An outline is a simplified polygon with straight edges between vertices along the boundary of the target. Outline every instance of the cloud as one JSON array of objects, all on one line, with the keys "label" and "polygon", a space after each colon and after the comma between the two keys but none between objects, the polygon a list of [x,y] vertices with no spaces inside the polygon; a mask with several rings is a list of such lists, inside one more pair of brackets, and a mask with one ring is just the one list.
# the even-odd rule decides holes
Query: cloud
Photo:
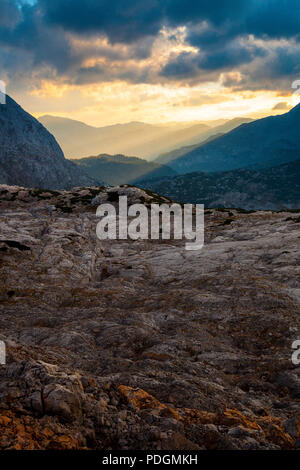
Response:
[{"label": "cloud", "polygon": [[276,110],[287,111],[290,109],[290,105],[286,102],[281,102],[277,103],[277,104],[273,106],[272,110]]},{"label": "cloud", "polygon": [[182,82],[189,84],[214,80],[222,82],[223,86],[239,89],[281,89],[300,74],[300,38],[299,34],[300,6],[299,0],[217,0],[213,2],[185,0],[102,0],[0,0],[0,62],[2,73],[18,86],[32,79],[35,87],[39,80],[50,79],[80,86],[92,83],[121,80],[132,83],[153,83]]},{"label": "cloud", "polygon": [[[251,63],[256,57],[265,57],[268,51],[262,47],[250,41],[238,40],[234,40],[224,44],[221,44],[213,50],[208,52],[205,50],[199,50],[197,53],[193,52],[184,52],[172,58],[163,68],[159,74],[174,80],[179,79],[186,79],[198,77],[200,82],[208,79],[207,74],[216,72],[219,74],[224,71],[233,69]],[[229,82],[222,81],[225,86]]]},{"label": "cloud", "polygon": [[174,55],[174,58],[169,61],[162,69],[160,73],[163,76],[172,79],[186,79],[196,77],[199,75],[199,70],[196,57],[198,56],[190,52],[183,52],[178,55]]},{"label": "cloud", "polygon": [[0,4],[0,28],[4,27],[7,29],[14,27],[17,22],[19,21],[20,17],[20,12],[18,7],[16,3],[12,2],[9,0],[2,0]]},{"label": "cloud", "polygon": [[44,16],[45,23],[51,25],[60,26],[65,29],[74,33],[89,34],[93,34],[98,33],[107,35],[111,43],[120,42],[130,43],[146,36],[156,36],[163,24],[163,13],[162,2],[155,0],[147,0],[142,2],[135,0],[85,0],[84,2],[81,0],[39,0],[39,5]]},{"label": "cloud", "polygon": [[293,37],[299,35],[300,5],[299,0],[266,0],[262,1],[254,1],[250,2],[251,7],[244,20],[245,27],[248,32],[257,36],[265,36],[276,39]]},{"label": "cloud", "polygon": [[264,41],[264,46],[266,53],[263,57],[256,57],[251,63],[246,66],[242,66],[239,70],[242,75],[242,80],[235,85],[233,83],[233,90],[239,90],[243,89],[248,90],[279,90],[287,92],[291,92],[291,86],[293,81],[300,78],[300,43],[294,40]]}]

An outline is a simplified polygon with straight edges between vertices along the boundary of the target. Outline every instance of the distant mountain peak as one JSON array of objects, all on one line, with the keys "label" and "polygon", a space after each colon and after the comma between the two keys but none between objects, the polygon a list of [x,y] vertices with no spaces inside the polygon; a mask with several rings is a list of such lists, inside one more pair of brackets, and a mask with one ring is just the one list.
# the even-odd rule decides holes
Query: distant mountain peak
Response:
[{"label": "distant mountain peak", "polygon": [[211,172],[232,170],[242,168],[256,168],[269,167],[286,163],[300,158],[300,135],[299,131],[300,119],[300,103],[291,110],[284,114],[266,117],[239,126],[214,140],[196,148],[167,164],[176,171],[183,174],[197,171]]}]

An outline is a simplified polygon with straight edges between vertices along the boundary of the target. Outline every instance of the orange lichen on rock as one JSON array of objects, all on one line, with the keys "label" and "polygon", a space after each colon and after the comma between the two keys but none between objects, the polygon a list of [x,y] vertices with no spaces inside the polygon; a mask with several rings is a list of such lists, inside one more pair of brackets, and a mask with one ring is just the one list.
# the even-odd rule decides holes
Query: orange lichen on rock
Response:
[{"label": "orange lichen on rock", "polygon": [[[226,409],[223,414],[219,415],[200,410],[184,410],[185,424],[211,424],[228,426],[230,428],[234,426],[240,426],[245,429],[259,431],[262,437],[283,449],[289,449],[293,448],[294,440],[291,436],[284,431],[282,421],[278,418],[270,416],[258,417],[257,416],[250,418],[242,414],[239,410],[233,409]],[[297,432],[299,432],[299,425],[297,421]]]},{"label": "orange lichen on rock", "polygon": [[183,421],[184,425],[188,426],[192,424],[208,424],[221,425],[230,428],[240,426],[246,430],[257,431],[261,436],[274,444],[279,446],[284,449],[289,449],[293,447],[294,443],[294,439],[284,431],[282,421],[278,418],[270,416],[259,417],[255,416],[248,417],[238,410],[229,408],[220,414],[202,410],[190,409],[180,409],[170,408],[162,403],[153,396],[140,388],[133,388],[128,386],[120,385],[119,388],[122,394],[136,410],[157,410],[159,415],[172,418]]},{"label": "orange lichen on rock", "polygon": [[49,422],[42,423],[38,420],[26,415],[18,417],[9,411],[5,411],[0,416],[0,424],[1,428],[0,439],[0,449],[25,450],[59,449],[62,450],[83,449],[83,447],[76,438],[72,437],[72,430],[66,429],[62,429],[60,425]]},{"label": "orange lichen on rock", "polygon": [[143,390],[139,388],[133,388],[128,386],[120,385],[119,388],[122,394],[126,397],[128,401],[134,408],[139,410],[144,409],[162,409],[167,407],[161,403],[155,398],[151,395]]},{"label": "orange lichen on rock", "polygon": [[195,424],[206,424],[215,423],[217,419],[217,415],[214,413],[209,412],[202,410],[188,409],[184,409],[184,421],[186,425]]},{"label": "orange lichen on rock", "polygon": [[258,417],[257,420],[261,426],[268,441],[270,441],[279,446],[283,449],[289,449],[293,448],[294,444],[294,439],[288,434],[284,430],[282,422],[279,418],[274,417],[270,416],[263,417]]},{"label": "orange lichen on rock", "polygon": [[130,404],[137,410],[149,409],[156,410],[162,415],[166,417],[170,417],[180,421],[182,418],[178,412],[173,408],[171,408],[163,404],[150,394],[143,390],[138,388],[133,388],[128,386],[120,385],[119,388],[121,392],[127,399]]},{"label": "orange lichen on rock", "polygon": [[250,419],[242,414],[241,412],[235,409],[226,409],[220,420],[222,420],[220,424],[229,425],[227,426],[237,425],[241,425],[246,428],[260,431],[262,430],[260,426],[254,420]]}]

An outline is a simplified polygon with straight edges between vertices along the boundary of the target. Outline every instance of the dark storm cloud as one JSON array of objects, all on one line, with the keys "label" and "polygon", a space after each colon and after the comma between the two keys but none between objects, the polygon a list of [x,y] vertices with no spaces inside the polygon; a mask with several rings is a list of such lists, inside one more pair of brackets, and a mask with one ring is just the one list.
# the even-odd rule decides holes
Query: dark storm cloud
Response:
[{"label": "dark storm cloud", "polygon": [[298,43],[294,45],[276,47],[274,51],[274,56],[270,62],[268,68],[265,72],[267,75],[278,78],[289,75],[298,74],[300,73],[300,47]]},{"label": "dark storm cloud", "polygon": [[[20,51],[24,51],[24,55],[31,54],[32,68],[48,65],[54,66],[59,73],[63,72],[73,60],[70,45],[65,33],[61,28],[54,30],[48,27],[44,24],[43,19],[38,9],[30,5],[25,5],[21,8],[17,8],[19,15],[19,19],[16,23],[13,29],[6,25],[0,25],[0,46],[6,47],[10,48],[12,56]],[[16,6],[20,2],[14,2]]]},{"label": "dark storm cloud", "polygon": [[299,35],[300,8],[300,4],[299,0],[265,0],[261,1],[257,0],[251,2],[251,7],[244,21],[246,31],[257,36],[267,36],[271,38],[288,38]]},{"label": "dark storm cloud", "polygon": [[0,3],[0,27],[4,27],[9,28],[13,27],[19,20],[20,18],[20,12],[18,8],[16,3],[9,0],[2,0]]},{"label": "dark storm cloud", "polygon": [[142,69],[133,66],[127,67],[125,65],[109,68],[105,66],[97,65],[90,67],[82,67],[78,69],[76,75],[68,81],[71,83],[77,85],[82,85],[99,83],[99,81],[108,81],[123,80],[127,82],[134,83],[144,83],[149,81],[150,70],[146,67]]},{"label": "dark storm cloud", "polygon": [[[82,62],[90,57],[103,57],[107,59],[124,61],[130,59],[142,60],[150,56],[153,41],[147,37],[130,45],[127,49],[95,46],[92,36],[92,29],[88,28],[90,35],[83,37],[88,45],[83,50],[77,50],[72,46],[67,25],[50,23],[45,7],[47,2],[39,1],[27,3],[16,0],[0,0],[0,66],[7,66],[13,74],[14,70],[13,57],[17,58],[20,53],[24,52],[24,62],[29,62],[28,53],[31,57],[30,61],[33,72],[37,67],[52,67],[58,75],[72,73],[72,81],[76,81],[73,75],[77,68],[81,76],[82,71],[81,66]],[[125,42],[125,29],[129,31],[132,25],[127,20],[119,40]],[[78,17],[83,26],[87,28],[82,11],[78,8]],[[11,55],[12,60],[7,61],[7,55]],[[76,2],[72,0],[72,6],[76,8]],[[93,17],[90,10],[87,16]],[[67,1],[60,4],[70,5]],[[88,69],[86,75],[90,75],[90,70]],[[90,2],[95,4],[99,7],[98,2]],[[135,34],[133,29],[129,34]],[[103,36],[106,31],[102,30]],[[105,25],[107,20],[103,20]]]},{"label": "dark storm cloud", "polygon": [[108,0],[43,0],[39,0],[39,4],[42,9],[46,23],[61,26],[65,29],[74,32],[83,34],[96,33],[102,33],[107,35],[112,43],[117,42],[122,42],[129,43],[149,35],[155,36],[161,28],[163,21],[163,3],[156,0],[147,0],[142,2],[135,0],[120,0],[116,1]]},{"label": "dark storm cloud", "polygon": [[131,42],[148,35],[156,35],[163,25],[175,26],[198,23],[202,21],[208,21],[214,25],[235,24],[241,17],[245,17],[252,0],[215,0],[211,2],[204,0],[122,0],[115,1],[109,0],[39,0],[39,4],[43,10],[45,21],[51,24],[59,25],[70,31],[85,34],[99,32],[106,34],[112,42]]},{"label": "dark storm cloud", "polygon": [[[37,0],[42,11],[46,23],[58,25],[67,30],[84,34],[97,32],[106,34],[112,42],[131,42],[148,35],[156,35],[163,25],[169,25],[173,26],[198,24],[205,21],[218,29],[214,37],[230,37],[242,34],[253,34],[257,36],[267,36],[271,38],[290,37],[299,34],[300,6],[299,0],[215,0],[211,2],[204,0],[114,0]],[[194,44],[201,45],[202,41],[207,43],[208,37],[201,34],[198,38],[194,31],[190,37]]]},{"label": "dark storm cloud", "polygon": [[213,51],[209,54],[205,54],[199,61],[199,67],[202,69],[219,70],[217,69],[231,68],[236,66],[245,64],[251,62],[255,57],[262,56],[266,55],[266,51],[263,49],[254,45],[248,44],[241,44],[238,42],[233,41],[220,48],[215,51]]},{"label": "dark storm cloud", "polygon": [[205,0],[196,1],[194,0],[167,0],[166,2],[162,1],[161,4],[165,5],[166,15],[174,24],[191,23],[207,20],[216,25],[218,25],[234,21],[242,15],[243,15],[251,1],[247,0],[215,0],[212,2]]},{"label": "dark storm cloud", "polygon": [[246,43],[242,44],[237,41],[232,41],[209,52],[209,54],[204,52],[195,53],[189,52],[190,53],[184,52],[177,56],[166,65],[161,71],[161,75],[173,79],[192,78],[198,76],[201,78],[201,72],[214,71],[220,72],[224,70],[229,70],[236,66],[246,64],[252,62],[257,57],[262,57],[267,54],[266,50],[253,44]]},{"label": "dark storm cloud", "polygon": [[299,79],[300,73],[300,45],[294,42],[272,48],[269,52],[268,56],[263,59],[263,62],[257,61],[251,64],[246,68],[244,69],[243,80],[234,87],[234,89],[247,89],[251,90],[264,89],[270,90],[275,89],[279,89],[287,91],[291,89],[291,85],[294,80]]},{"label": "dark storm cloud", "polygon": [[[53,73],[73,83],[82,83],[120,78],[129,81],[157,81],[161,79],[186,80],[205,80],[208,73],[217,79],[220,72],[247,66],[249,80],[262,80],[262,71],[256,68],[257,60],[266,56],[266,66],[264,72],[270,79],[298,73],[300,43],[299,38],[300,0],[215,0],[211,2],[204,0],[59,0],[0,0],[0,66],[7,67],[8,73],[13,74],[20,66],[19,56],[24,52],[24,68],[32,67],[32,73],[42,67],[52,69]],[[199,49],[195,54],[184,52],[177,56],[172,56],[158,76],[133,65],[131,72],[124,63],[132,57],[138,62],[148,57],[154,40],[163,26],[170,27],[186,26],[186,43]],[[108,65],[83,66],[83,61],[91,57],[103,57],[107,59],[123,61],[125,67],[116,67],[111,75]],[[73,34],[90,43],[90,47],[80,50],[73,47],[70,39]],[[96,49],[93,42],[95,37],[107,37],[110,47]],[[280,47],[271,43],[275,40],[285,40]],[[16,57],[16,61],[8,60],[9,55]],[[263,45],[258,46],[257,39],[261,39]],[[120,52],[113,48],[119,46]]]},{"label": "dark storm cloud", "polygon": [[[300,20],[300,4],[299,0],[242,0],[238,2],[220,2],[224,5],[217,8],[217,12],[213,11],[205,15],[194,16],[194,19],[190,19],[190,26],[188,32],[188,40],[190,44],[208,50],[222,43],[237,37],[253,35],[258,38],[273,39],[289,38],[293,37],[297,38],[300,34],[299,28]],[[207,28],[199,28],[199,20],[208,22],[211,27]],[[209,2],[210,8],[213,10],[216,2]],[[222,15],[218,14],[223,11]]]}]

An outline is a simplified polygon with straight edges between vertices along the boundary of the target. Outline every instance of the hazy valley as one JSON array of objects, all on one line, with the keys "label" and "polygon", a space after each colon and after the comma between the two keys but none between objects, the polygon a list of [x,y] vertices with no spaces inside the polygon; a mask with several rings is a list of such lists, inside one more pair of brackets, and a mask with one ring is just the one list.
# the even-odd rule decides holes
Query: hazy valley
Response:
[{"label": "hazy valley", "polygon": [[42,116],[38,119],[50,132],[54,134],[62,148],[67,158],[74,158],[87,157],[101,153],[110,154],[114,155],[119,154],[131,155],[149,160],[155,159],[161,154],[184,146],[201,143],[213,135],[231,130],[243,122],[251,121],[251,119],[241,118],[234,119],[217,125],[201,123],[196,124],[182,123],[174,123],[159,125],[153,125],[140,122],[130,122],[126,124],[118,124],[100,128],[89,126],[79,121],[51,116]]}]

